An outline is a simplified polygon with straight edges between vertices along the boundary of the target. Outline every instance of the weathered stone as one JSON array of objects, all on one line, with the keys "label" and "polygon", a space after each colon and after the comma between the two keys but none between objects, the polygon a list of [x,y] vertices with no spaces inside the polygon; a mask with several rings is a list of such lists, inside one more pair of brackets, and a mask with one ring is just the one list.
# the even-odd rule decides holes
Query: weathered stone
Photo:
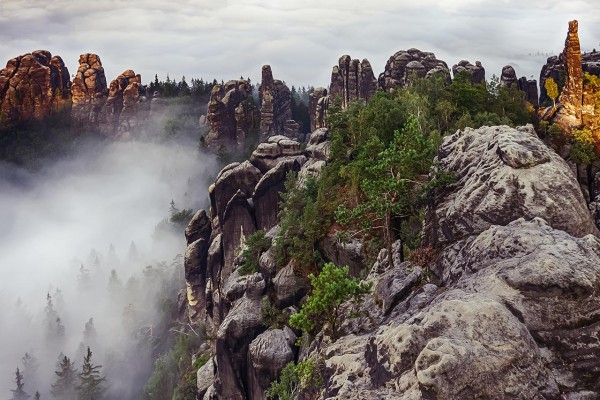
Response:
[{"label": "weathered stone", "polygon": [[190,222],[186,228],[185,233],[186,240],[188,245],[193,242],[201,238],[205,239],[208,243],[212,232],[210,220],[205,210],[201,209],[202,210],[197,211]]},{"label": "weathered stone", "polygon": [[285,191],[285,181],[288,173],[292,171],[298,173],[302,165],[295,159],[286,158],[278,163],[275,167],[266,172],[256,186],[252,196],[256,220],[257,229],[268,231],[277,224],[278,220],[279,204],[281,201],[280,193]]},{"label": "weathered stone", "polygon": [[439,166],[448,172],[456,175],[456,179],[439,197],[435,210],[430,210],[426,218],[425,242],[434,245],[455,241],[466,236],[477,234],[493,225],[505,225],[520,217],[531,219],[537,216],[544,218],[555,228],[564,230],[575,236],[582,236],[589,233],[597,233],[578,185],[568,166],[559,156],[540,141],[531,126],[516,128],[501,127],[483,127],[477,130],[468,128],[445,138],[438,152]]},{"label": "weathered stone", "polygon": [[517,82],[517,76],[515,71],[513,67],[509,65],[507,65],[503,67],[500,79],[500,83],[504,86],[508,86],[507,87],[511,86]]},{"label": "weathered stone", "polygon": [[558,101],[562,104],[568,114],[572,114],[577,120],[581,120],[581,109],[583,92],[582,81],[583,72],[582,69],[582,58],[578,34],[578,20],[569,21],[569,28],[567,37],[565,41],[565,47],[563,53],[559,56],[565,67],[565,77],[564,86],[561,91]]},{"label": "weathered stone", "polygon": [[286,327],[283,329],[275,329],[264,332],[255,338],[249,346],[249,391],[251,399],[262,400],[266,400],[265,392],[268,390],[272,382],[278,379],[280,372],[286,364],[294,360],[295,356],[294,347],[296,336],[290,328]]},{"label": "weathered stone", "polygon": [[334,233],[328,233],[322,241],[320,242],[319,247],[326,259],[332,262],[336,265],[343,266],[348,266],[352,276],[359,276],[360,272],[365,268],[364,261],[361,252],[362,245],[360,240],[356,239],[350,239],[346,241],[340,241]]},{"label": "weathered stone", "polygon": [[537,82],[534,80],[529,80],[524,76],[518,79],[515,71],[513,67],[509,65],[503,67],[502,72],[500,79],[501,85],[508,87],[515,85],[520,90],[524,93],[525,99],[536,108],[538,105],[538,97]]},{"label": "weathered stone", "polygon": [[208,362],[198,369],[197,374],[197,388],[198,398],[202,398],[212,384],[213,384],[214,378],[215,367],[214,362],[212,357]]},{"label": "weathered stone", "polygon": [[291,305],[297,302],[307,294],[310,287],[310,282],[308,278],[296,275],[292,264],[288,264],[278,272],[273,281],[273,285],[275,296],[275,306],[282,309]]},{"label": "weathered stone", "polygon": [[271,136],[266,143],[261,143],[253,153],[250,158],[250,162],[263,173],[265,173],[274,168],[282,161],[286,160],[291,161],[295,161],[302,165],[306,162],[306,158],[302,149],[302,145],[298,142],[281,135],[277,135],[275,136]]},{"label": "weathered stone", "polygon": [[470,61],[462,60],[457,64],[452,67],[452,71],[455,78],[457,74],[462,73],[467,73],[470,77],[471,81],[475,84],[485,83],[485,70],[480,61],[476,61],[475,65],[471,64]]},{"label": "weathered stone", "polygon": [[421,77],[443,76],[446,81],[450,82],[450,72],[446,63],[436,58],[434,53],[421,51],[413,48],[406,51],[402,50],[397,52],[387,61],[384,72],[379,75],[378,81],[378,85],[381,90],[387,91],[391,91],[396,88],[406,86],[412,76]]},{"label": "weathered stone", "polygon": [[[359,100],[368,101],[375,92],[377,87],[377,82],[374,75],[373,70],[368,60],[364,59],[361,63],[358,59],[353,59],[348,55],[344,55],[338,60],[338,65],[333,67],[329,93],[330,100],[339,97],[342,101],[342,108],[347,108],[350,103],[355,100]],[[318,105],[318,99],[315,107],[315,127],[316,129],[317,114],[316,109]]]},{"label": "weathered stone", "polygon": [[79,56],[79,67],[73,81],[71,88],[72,104],[72,117],[86,128],[95,130],[98,129],[99,120],[99,116],[107,99],[108,93],[107,83],[103,67],[99,56],[91,53],[86,53]]},{"label": "weathered stone", "polygon": [[52,56],[50,52],[43,50],[39,50],[12,59],[7,62],[6,68],[0,70],[0,112],[5,120],[11,123],[18,123],[27,121],[31,119],[41,119],[64,108],[70,99],[70,79],[69,72],[60,56]]},{"label": "weathered stone", "polygon": [[280,80],[274,80],[270,65],[264,65],[262,68],[262,79],[259,91],[259,95],[261,107],[260,112],[260,135],[263,140],[268,137],[274,135],[283,135],[285,132],[285,125],[287,121],[292,119],[291,106],[291,92],[285,83]]},{"label": "weathered stone", "polygon": [[329,102],[328,94],[327,89],[320,87],[313,90],[309,95],[308,109],[311,126],[310,127],[311,133],[317,129],[325,127],[325,118]]},{"label": "weathered stone", "polygon": [[218,84],[214,86],[211,92],[206,119],[207,122],[210,126],[210,130],[204,139],[204,141],[208,148],[214,151],[233,151],[243,144],[250,129],[258,127],[258,122],[259,118],[258,111],[250,100],[252,95],[252,89],[250,83],[246,80],[231,80],[224,84]]},{"label": "weathered stone", "polygon": [[384,314],[389,314],[398,303],[408,296],[413,288],[418,282],[422,274],[422,268],[407,262],[397,265],[396,267],[385,272],[380,276],[374,290],[375,301],[381,304]]}]

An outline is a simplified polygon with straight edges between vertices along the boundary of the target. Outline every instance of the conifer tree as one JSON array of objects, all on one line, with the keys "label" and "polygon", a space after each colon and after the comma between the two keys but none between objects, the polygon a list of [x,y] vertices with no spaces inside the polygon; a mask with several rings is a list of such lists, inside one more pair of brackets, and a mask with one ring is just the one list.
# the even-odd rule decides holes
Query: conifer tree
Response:
[{"label": "conifer tree", "polygon": [[15,380],[17,387],[16,389],[12,390],[13,395],[11,400],[25,400],[31,397],[28,395],[24,390],[25,385],[23,376],[20,371],[18,367],[17,366]]},{"label": "conifer tree", "polygon": [[55,382],[51,387],[52,398],[58,400],[77,400],[77,391],[76,387],[77,381],[77,372],[73,365],[68,357],[64,356],[63,357],[59,365],[59,370],[55,371],[57,377]]},{"label": "conifer tree", "polygon": [[102,399],[105,391],[104,383],[106,380],[100,373],[101,365],[94,365],[92,362],[92,352],[89,346],[87,349],[87,353],[84,357],[81,373],[79,375],[79,385],[77,386],[78,396],[78,400],[97,400]]}]

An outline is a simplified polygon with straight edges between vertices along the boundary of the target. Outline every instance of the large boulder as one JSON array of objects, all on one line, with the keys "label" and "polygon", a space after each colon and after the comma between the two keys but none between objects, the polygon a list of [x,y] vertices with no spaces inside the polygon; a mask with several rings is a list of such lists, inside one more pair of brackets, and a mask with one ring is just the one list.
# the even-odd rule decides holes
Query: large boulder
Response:
[{"label": "large boulder", "polygon": [[0,113],[9,123],[18,123],[27,121],[31,119],[41,119],[65,107],[70,99],[70,76],[68,70],[60,56],[52,56],[50,52],[43,50],[39,50],[9,60],[5,68],[0,71]]},{"label": "large boulder", "polygon": [[296,336],[290,328],[286,327],[283,329],[274,329],[263,332],[252,341],[249,347],[249,386],[250,398],[254,400],[266,400],[265,392],[268,390],[272,382],[277,380],[282,369],[290,362],[294,361],[295,357],[294,345],[296,340]]},{"label": "large boulder", "polygon": [[426,217],[425,242],[435,246],[453,242],[466,236],[478,234],[493,225],[505,225],[520,217],[531,219],[538,217],[544,218],[554,228],[564,230],[572,235],[580,237],[590,233],[598,234],[578,184],[570,169],[563,159],[539,140],[531,126],[516,128],[498,126],[475,129],[468,128],[445,138],[438,152],[439,167],[455,176],[454,182],[449,184],[439,196],[435,209],[430,208]]},{"label": "large boulder", "polygon": [[325,128],[325,118],[327,110],[329,103],[328,90],[322,87],[318,87],[312,91],[309,95],[308,109],[311,126],[310,127],[311,132],[312,132],[320,128]]}]

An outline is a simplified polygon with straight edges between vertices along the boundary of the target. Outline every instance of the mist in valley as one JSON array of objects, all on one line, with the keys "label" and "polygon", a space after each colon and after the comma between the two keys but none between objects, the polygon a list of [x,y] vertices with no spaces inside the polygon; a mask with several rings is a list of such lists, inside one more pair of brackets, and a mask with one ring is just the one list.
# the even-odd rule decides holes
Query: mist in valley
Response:
[{"label": "mist in valley", "polygon": [[[149,137],[125,142],[92,142],[75,149],[69,156],[33,172],[6,165],[0,165],[0,300],[2,310],[0,317],[0,396],[8,398],[16,387],[15,374],[17,366],[24,376],[25,390],[31,397],[38,390],[42,399],[51,399],[51,389],[57,377],[59,357],[69,357],[79,373],[88,345],[92,352],[92,364],[103,366],[100,370],[109,398],[132,399],[139,398],[156,356],[166,348],[169,324],[177,313],[177,297],[184,284],[182,255],[185,249],[184,226],[168,221],[172,215],[183,210],[206,208],[208,203],[207,188],[217,171],[218,163],[214,157],[198,150],[197,136],[156,140]],[[164,121],[159,121],[153,128],[158,129]]]}]

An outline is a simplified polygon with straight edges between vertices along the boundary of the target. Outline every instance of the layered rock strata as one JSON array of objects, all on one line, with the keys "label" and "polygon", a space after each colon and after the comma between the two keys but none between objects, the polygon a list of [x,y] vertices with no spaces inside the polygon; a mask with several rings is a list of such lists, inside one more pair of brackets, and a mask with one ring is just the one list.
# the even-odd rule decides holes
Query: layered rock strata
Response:
[{"label": "layered rock strata", "polygon": [[262,140],[273,135],[285,135],[286,131],[286,123],[292,119],[291,104],[291,92],[285,83],[280,80],[274,79],[270,65],[264,65],[262,68],[262,79],[259,92],[260,106],[260,135]]},{"label": "layered rock strata", "polygon": [[347,108],[351,101],[360,100],[368,101],[377,89],[377,82],[371,66],[367,59],[363,59],[362,62],[357,59],[353,59],[348,55],[342,55],[338,61],[338,65],[333,67],[329,89],[330,98],[340,97],[343,109]]},{"label": "layered rock strata", "polygon": [[43,50],[39,50],[9,60],[5,68],[0,71],[0,113],[5,121],[11,123],[19,123],[34,119],[41,119],[56,111],[60,110],[67,105],[70,99],[70,76],[68,70],[60,56],[52,56],[50,52]]},{"label": "layered rock strata", "polygon": [[85,128],[98,129],[100,121],[99,117],[108,96],[108,89],[103,66],[99,56],[91,53],[85,53],[80,56],[79,61],[79,66],[71,87],[72,107],[72,118]]}]

